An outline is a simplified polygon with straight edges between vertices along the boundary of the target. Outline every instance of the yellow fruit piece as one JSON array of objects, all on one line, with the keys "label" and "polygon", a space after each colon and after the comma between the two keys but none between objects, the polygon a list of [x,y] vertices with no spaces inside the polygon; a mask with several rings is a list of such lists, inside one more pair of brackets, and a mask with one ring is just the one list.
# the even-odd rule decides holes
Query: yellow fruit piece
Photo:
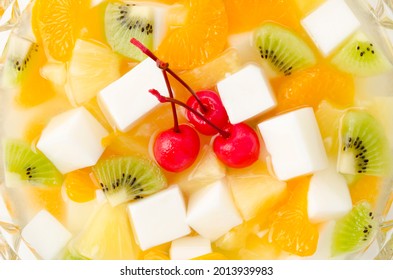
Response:
[{"label": "yellow fruit piece", "polygon": [[353,184],[349,188],[352,200],[352,202],[354,205],[360,201],[365,200],[375,209],[379,196],[381,190],[382,178],[375,176],[363,175]]},{"label": "yellow fruit piece", "polygon": [[165,244],[154,247],[143,252],[143,256],[141,258],[145,260],[169,260],[169,251],[170,243],[165,243]]},{"label": "yellow fruit piece", "polygon": [[246,260],[268,260],[277,259],[280,255],[281,251],[280,248],[269,242],[267,235],[260,238],[258,236],[254,236],[250,237],[247,241],[246,246],[240,249],[238,255],[239,259]]},{"label": "yellow fruit piece", "polygon": [[78,39],[75,44],[72,54],[71,60],[68,68],[67,93],[70,99],[75,104],[80,105],[95,97],[98,92],[106,86],[120,77],[120,57],[105,45],[94,42]]},{"label": "yellow fruit piece", "polygon": [[[228,21],[223,0],[183,0],[182,4],[184,8],[171,11],[174,13],[186,14],[184,22],[176,23],[177,26],[170,26],[166,35],[158,48],[157,53],[158,57],[164,61],[168,62],[173,69],[190,69],[204,64],[213,59],[223,51],[226,44],[226,39],[228,27]],[[169,15],[173,18],[177,15]]]},{"label": "yellow fruit piece", "polygon": [[246,242],[250,235],[255,235],[259,228],[255,221],[249,221],[235,227],[214,242],[214,246],[220,250],[226,252],[224,253],[231,257],[236,257],[238,251],[246,245]]},{"label": "yellow fruit piece", "polygon": [[96,197],[96,193],[95,193],[98,188],[99,187],[95,185],[90,176],[91,170],[90,168],[84,168],[86,169],[81,169],[68,173],[65,177],[64,183],[66,192],[69,198],[74,201],[80,203],[90,201]]},{"label": "yellow fruit piece", "polygon": [[75,241],[73,245],[76,251],[81,255],[87,258],[97,260],[129,260],[138,259],[140,253],[140,249],[136,244],[127,213],[126,205],[121,205],[113,207],[106,203],[98,210],[82,232]]},{"label": "yellow fruit piece", "polygon": [[326,101],[322,101],[319,105],[318,108],[315,112],[316,118],[318,123],[322,138],[323,138],[326,150],[332,154],[332,155],[336,155],[338,150],[338,139],[340,119],[344,115],[345,111],[344,109],[340,109],[334,106],[330,103]]},{"label": "yellow fruit piece", "polygon": [[[180,73],[180,76],[194,91],[212,88],[221,80],[225,78],[227,74],[231,74],[239,70],[241,66],[237,49],[227,49],[215,59],[199,67],[189,70]],[[189,95],[188,91],[187,93],[188,97]]]},{"label": "yellow fruit piece", "polygon": [[299,26],[299,20],[296,16],[296,13],[293,12],[295,7],[292,0],[225,0],[225,5],[228,16],[229,24],[229,33],[238,33],[252,30],[260,25],[265,21],[273,21],[292,28],[295,28]]},{"label": "yellow fruit piece", "polygon": [[228,260],[228,257],[220,253],[216,252],[211,252],[213,253],[206,254],[195,258],[192,260]]},{"label": "yellow fruit piece", "polygon": [[269,212],[275,204],[285,197],[286,183],[278,180],[268,175],[263,174],[255,176],[232,176],[228,177],[228,182],[232,192],[235,203],[245,221],[249,220],[255,217],[258,213],[265,212],[263,213]]},{"label": "yellow fruit piece", "polygon": [[313,1],[307,0],[294,0],[294,2],[298,9],[302,18],[308,14],[310,13],[324,2],[327,0],[311,0]]},{"label": "yellow fruit piece", "polygon": [[310,223],[307,212],[307,196],[309,185],[309,178],[305,177],[290,183],[291,193],[287,203],[280,207],[277,212],[273,215],[268,238],[283,250],[299,256],[309,256],[315,253],[317,247],[319,235],[318,229],[316,225]]},{"label": "yellow fruit piece", "polygon": [[34,32],[37,37],[43,44],[45,49],[50,56],[59,61],[66,61],[71,57],[71,53],[80,31],[82,21],[85,20],[86,11],[90,1],[76,0],[37,0],[34,5],[33,10],[32,23]]}]

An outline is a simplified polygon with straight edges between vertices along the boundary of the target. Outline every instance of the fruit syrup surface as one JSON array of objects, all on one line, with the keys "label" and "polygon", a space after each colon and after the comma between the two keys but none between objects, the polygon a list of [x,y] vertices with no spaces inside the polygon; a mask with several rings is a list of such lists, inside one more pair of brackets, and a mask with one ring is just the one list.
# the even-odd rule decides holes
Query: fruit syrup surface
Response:
[{"label": "fruit syrup surface", "polygon": [[[3,121],[0,136],[4,138],[20,137],[35,141],[37,140],[34,136],[40,133],[32,131],[32,126],[38,130],[42,129],[42,123],[46,123],[50,117],[60,112],[72,108],[63,92],[57,93],[57,96],[42,106],[30,109],[25,109],[15,102],[7,93],[2,90],[1,103],[1,113]],[[63,223],[66,218],[66,203],[63,198],[64,194],[60,188],[50,189],[36,187],[32,189],[27,185],[20,189],[12,188],[6,188],[2,185],[1,191],[10,207],[17,224],[21,226],[27,223],[38,210],[43,207],[47,209]],[[174,125],[169,104],[160,104],[158,107],[139,120],[127,133],[118,133],[129,141],[133,141],[136,145],[125,152],[125,154],[134,152],[149,154],[152,138],[160,130],[168,129]],[[393,110],[393,102],[386,96],[378,97],[376,103],[374,98],[365,97],[365,85],[372,88],[381,84],[388,84],[392,77],[391,73],[380,77],[355,79],[355,86],[357,93],[353,106],[365,104],[370,107],[382,105],[386,97],[385,107],[380,112],[379,119],[389,119]],[[88,14],[86,22],[90,22],[83,33],[81,38],[86,38],[105,43],[105,36],[95,23],[102,10],[102,3]],[[194,168],[192,167],[180,174],[165,172],[169,185],[184,180]],[[243,172],[251,174],[266,169],[265,163],[259,163],[243,170],[229,169],[227,174],[239,174]],[[176,98],[186,101],[189,95],[175,80],[171,79]],[[305,11],[300,11],[296,8],[292,9],[297,13],[296,17],[302,18],[308,9],[318,5],[322,1],[302,1],[310,4],[302,4]],[[109,146],[102,156],[104,158],[124,152],[121,145],[117,146]],[[261,121],[275,115],[274,111],[263,115],[246,123],[253,127]],[[124,74],[136,65],[133,61],[122,59],[121,73]],[[210,145],[211,137],[200,135],[201,146]],[[185,113],[178,108],[179,123],[186,122]],[[296,31],[305,34],[298,22],[292,26],[286,25]],[[393,132],[393,124],[388,121],[384,125],[388,132]],[[96,106],[94,99],[86,105],[87,109]],[[314,48],[314,54],[320,53],[309,39],[308,45]],[[328,63],[318,54],[318,63],[323,64]],[[272,78],[273,88],[281,79]],[[252,62],[260,63],[259,57]],[[104,119],[98,112],[100,121]],[[108,127],[104,120],[104,125]],[[300,2],[302,0],[293,0]]]}]

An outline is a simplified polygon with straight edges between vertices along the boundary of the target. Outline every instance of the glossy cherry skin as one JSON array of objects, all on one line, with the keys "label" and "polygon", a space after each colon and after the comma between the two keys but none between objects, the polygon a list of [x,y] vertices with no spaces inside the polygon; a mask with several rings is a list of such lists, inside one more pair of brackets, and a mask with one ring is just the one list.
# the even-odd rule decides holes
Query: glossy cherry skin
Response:
[{"label": "glossy cherry skin", "polygon": [[229,125],[224,129],[231,134],[227,139],[220,135],[215,138],[213,142],[213,149],[218,158],[225,164],[229,167],[238,168],[243,168],[251,165],[258,159],[260,151],[260,143],[257,135],[255,131],[248,125],[243,123],[233,125]]},{"label": "glossy cherry skin", "polygon": [[[200,113],[206,118],[218,127],[222,128],[229,122],[227,113],[218,94],[213,91],[209,90],[197,91],[196,94],[204,105],[206,110],[203,110],[198,102],[194,96],[192,96],[188,99],[187,104],[189,106]],[[217,130],[208,124],[202,119],[190,111],[187,111],[187,118],[201,134],[208,135],[213,135],[217,134]]]},{"label": "glossy cherry skin", "polygon": [[200,140],[196,131],[191,127],[187,125],[179,125],[179,132],[176,132],[173,128],[160,132],[156,137],[153,148],[153,153],[156,160],[159,165],[166,170],[172,172],[180,172],[191,166],[195,161],[198,155],[200,148]]}]

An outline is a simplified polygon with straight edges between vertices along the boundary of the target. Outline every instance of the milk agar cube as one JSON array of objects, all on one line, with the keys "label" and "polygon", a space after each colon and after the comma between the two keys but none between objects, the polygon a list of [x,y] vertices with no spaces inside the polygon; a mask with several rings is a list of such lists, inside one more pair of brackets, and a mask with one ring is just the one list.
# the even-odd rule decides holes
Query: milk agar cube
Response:
[{"label": "milk agar cube", "polygon": [[212,252],[211,244],[209,239],[204,238],[200,236],[194,236],[190,237],[185,237],[172,241],[169,253],[172,260],[186,260],[195,258]]},{"label": "milk agar cube", "polygon": [[145,198],[139,201],[130,203],[128,206],[128,211],[131,224],[138,244],[142,250],[146,250],[150,248],[173,240],[189,234],[191,231],[186,222],[186,209],[184,200],[181,192],[178,186],[172,186],[167,189]]},{"label": "milk agar cube", "polygon": [[104,147],[101,143],[103,138],[109,134],[106,130],[84,107],[80,107],[65,112],[52,118],[48,125],[44,129],[37,143],[37,148],[55,165],[58,170],[64,174],[78,169],[95,165],[98,160],[104,151]]},{"label": "milk agar cube", "polygon": [[242,223],[242,219],[235,205],[228,187],[224,180],[219,180],[192,194],[189,199],[187,213],[187,222],[198,234],[212,241],[214,241],[236,226]]},{"label": "milk agar cube", "polygon": [[333,166],[331,166],[324,170],[317,172],[311,177],[308,194],[308,215],[311,222],[317,223],[340,218],[352,210],[352,202],[348,186],[343,175],[339,174]]},{"label": "milk agar cube", "polygon": [[276,106],[276,102],[270,86],[261,68],[257,65],[253,64],[249,64],[237,72],[227,77],[216,85],[223,104],[228,114],[229,119],[232,124],[237,124],[260,114]]},{"label": "milk agar cube", "polygon": [[70,239],[71,239],[72,235],[58,220],[45,210],[40,210],[33,218],[22,230],[21,236],[43,259],[56,259],[66,246]]},{"label": "milk agar cube", "polygon": [[168,91],[162,74],[162,70],[158,68],[155,62],[149,58],[147,58],[136,66],[123,76],[100,91],[98,95],[98,102],[100,107],[108,121],[119,130],[125,132],[133,125],[133,123],[143,116],[159,104],[159,102],[156,97],[149,93],[149,89],[156,89],[163,95],[168,95]]},{"label": "milk agar cube", "polygon": [[277,177],[283,181],[300,176],[308,174],[327,168],[328,162],[326,153],[315,116],[312,108],[307,107],[286,113],[267,120],[260,123],[258,127],[266,146],[267,151],[270,155],[271,164]]},{"label": "milk agar cube", "polygon": [[360,27],[360,23],[350,8],[344,0],[328,0],[319,7],[313,12],[301,21],[301,23],[307,32],[324,56],[327,56],[347,38],[352,34]]}]

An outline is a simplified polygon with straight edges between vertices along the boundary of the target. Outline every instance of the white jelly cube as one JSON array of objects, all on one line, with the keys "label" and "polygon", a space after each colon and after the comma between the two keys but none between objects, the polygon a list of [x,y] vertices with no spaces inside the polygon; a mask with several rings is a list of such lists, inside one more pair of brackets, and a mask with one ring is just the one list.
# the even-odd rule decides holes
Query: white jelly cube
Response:
[{"label": "white jelly cube", "polygon": [[303,108],[269,119],[257,125],[259,129],[266,146],[267,151],[270,155],[271,164],[277,177],[281,180],[286,180],[318,171],[327,168],[328,162],[326,153],[315,116],[312,108]]},{"label": "white jelly cube", "polygon": [[168,95],[168,91],[161,71],[157,66],[155,62],[149,58],[147,58],[136,66],[123,76],[100,91],[98,98],[99,105],[108,120],[120,131],[127,131],[132,125],[132,124],[159,104],[157,98],[152,95],[149,90],[154,88],[164,95]]},{"label": "white jelly cube", "polygon": [[172,260],[186,260],[195,258],[212,252],[211,244],[209,239],[204,238],[200,236],[193,236],[191,237],[184,237],[173,241],[171,245],[169,253]]},{"label": "white jelly cube", "polygon": [[172,187],[145,198],[139,201],[131,203],[128,206],[130,220],[137,242],[142,250],[146,250],[150,248],[173,240],[189,234],[191,230],[190,229],[186,222],[186,211],[184,199],[178,186],[172,186]]},{"label": "white jelly cube", "polygon": [[214,241],[236,226],[242,223],[242,219],[234,203],[229,189],[224,180],[220,180],[215,182],[192,194],[189,200],[187,212],[187,220],[189,225],[198,233],[202,236],[211,240]]},{"label": "white jelly cube", "polygon": [[65,112],[53,118],[45,128],[42,133],[40,138],[37,144],[37,148],[43,152],[52,162],[58,169],[61,173],[67,173],[82,168],[95,165],[98,160],[104,151],[104,147],[101,143],[103,138],[109,134],[102,125],[83,107],[79,107]]},{"label": "white jelly cube", "polygon": [[352,202],[349,190],[345,178],[335,170],[337,169],[332,166],[324,170],[317,172],[311,177],[308,194],[308,216],[311,221],[317,223],[340,218],[352,210]]},{"label": "white jelly cube", "polygon": [[261,69],[259,66],[253,64],[249,64],[237,72],[229,76],[217,84],[217,88],[223,104],[227,111],[230,122],[234,124],[239,123],[258,115],[272,108],[276,105],[276,102],[270,86]]},{"label": "white jelly cube", "polygon": [[44,259],[53,259],[60,256],[59,255],[66,246],[70,239],[71,239],[72,235],[58,220],[45,210],[41,210],[33,218],[23,229],[21,234],[23,239]]},{"label": "white jelly cube", "polygon": [[323,55],[327,56],[348,37],[352,34],[360,27],[360,23],[344,0],[328,0],[309,15],[301,21],[301,23]]}]

